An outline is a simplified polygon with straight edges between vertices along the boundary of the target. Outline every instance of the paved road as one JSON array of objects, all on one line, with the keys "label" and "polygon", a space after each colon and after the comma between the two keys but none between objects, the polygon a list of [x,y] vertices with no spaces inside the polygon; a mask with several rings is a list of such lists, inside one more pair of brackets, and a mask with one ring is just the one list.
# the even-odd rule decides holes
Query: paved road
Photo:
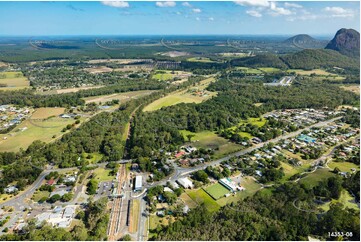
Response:
[{"label": "paved road", "polygon": [[217,160],[212,161],[198,166],[187,168],[183,168],[175,166],[175,170],[174,174],[167,179],[169,180],[164,180],[150,184],[145,185],[146,188],[152,187],[158,185],[165,185],[169,181],[176,181],[181,177],[189,174],[199,170],[202,170],[209,166],[219,165],[219,164],[232,158],[247,154],[266,145],[270,143],[276,143],[281,140],[290,138],[296,136],[300,134],[304,131],[310,130],[312,128],[325,126],[326,125],[342,118],[343,117],[339,117],[320,122],[299,130],[279,136],[279,137],[254,145],[253,146],[231,154]]}]

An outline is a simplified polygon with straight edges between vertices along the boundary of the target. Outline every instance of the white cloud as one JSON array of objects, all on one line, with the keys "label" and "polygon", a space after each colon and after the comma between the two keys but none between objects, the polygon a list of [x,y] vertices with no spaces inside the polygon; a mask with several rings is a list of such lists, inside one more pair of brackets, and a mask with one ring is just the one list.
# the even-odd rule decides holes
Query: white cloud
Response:
[{"label": "white cloud", "polygon": [[271,3],[267,0],[237,0],[239,1],[234,1],[235,4],[243,6],[247,6],[260,7],[268,7],[270,4]]},{"label": "white cloud", "polygon": [[197,8],[195,8],[191,10],[195,13],[201,13],[202,12],[201,9]]},{"label": "white cloud", "polygon": [[259,11],[253,10],[247,10],[246,13],[251,16],[256,17],[262,17],[262,15]]},{"label": "white cloud", "polygon": [[192,7],[192,5],[188,2],[183,2],[182,5],[186,7]]},{"label": "white cloud", "polygon": [[303,8],[303,6],[298,4],[294,3],[285,2],[284,5],[285,7],[292,8]]},{"label": "white cloud", "polygon": [[214,21],[214,18],[213,17],[209,17],[208,20],[210,21]]},{"label": "white cloud", "polygon": [[101,1],[102,4],[107,6],[119,8],[127,8],[129,7],[129,3],[124,1]]},{"label": "white cloud", "polygon": [[330,14],[331,14],[332,17],[339,17],[343,18],[352,17],[354,16],[354,12],[350,9],[345,9],[341,7],[327,7],[322,10]]},{"label": "white cloud", "polygon": [[285,15],[291,15],[294,13],[288,9],[283,8],[281,7],[277,7],[276,3],[275,2],[271,2],[270,5],[270,10],[269,8],[270,12],[269,10],[270,15],[274,16]]},{"label": "white cloud", "polygon": [[156,6],[161,7],[174,7],[176,6],[176,2],[172,1],[166,1],[162,2],[156,2]]}]

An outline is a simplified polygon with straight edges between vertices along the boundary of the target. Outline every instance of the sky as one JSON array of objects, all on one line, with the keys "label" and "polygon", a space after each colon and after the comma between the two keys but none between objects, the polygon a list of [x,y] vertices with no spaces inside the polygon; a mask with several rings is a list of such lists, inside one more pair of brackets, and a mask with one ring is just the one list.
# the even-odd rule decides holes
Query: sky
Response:
[{"label": "sky", "polygon": [[0,35],[12,36],[61,35],[214,35],[281,35],[308,34],[322,36],[334,35],[339,28],[352,28],[360,31],[360,3],[356,1],[321,1],[317,2],[305,1],[291,1],[241,0],[239,1],[216,2],[208,1],[145,1],[141,2],[127,1],[110,2],[106,1],[74,2],[12,2],[0,1]]}]

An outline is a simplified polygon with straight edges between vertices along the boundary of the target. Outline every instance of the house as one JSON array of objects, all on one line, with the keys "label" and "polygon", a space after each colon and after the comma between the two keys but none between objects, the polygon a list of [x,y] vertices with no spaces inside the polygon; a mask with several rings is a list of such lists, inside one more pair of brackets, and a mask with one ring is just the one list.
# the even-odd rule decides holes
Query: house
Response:
[{"label": "house", "polygon": [[49,180],[48,179],[47,185],[51,185],[50,186],[55,184],[55,180],[53,178]]},{"label": "house", "polygon": [[4,189],[5,192],[10,194],[11,193],[17,192],[18,190],[16,186],[9,186]]},{"label": "house", "polygon": [[175,158],[179,158],[185,154],[185,151],[182,151],[178,152],[175,156]]},{"label": "house", "polygon": [[191,180],[188,180],[190,179],[186,177],[184,178],[180,178],[177,180],[178,184],[179,184],[183,187],[187,189],[188,188],[192,189],[194,186]]}]

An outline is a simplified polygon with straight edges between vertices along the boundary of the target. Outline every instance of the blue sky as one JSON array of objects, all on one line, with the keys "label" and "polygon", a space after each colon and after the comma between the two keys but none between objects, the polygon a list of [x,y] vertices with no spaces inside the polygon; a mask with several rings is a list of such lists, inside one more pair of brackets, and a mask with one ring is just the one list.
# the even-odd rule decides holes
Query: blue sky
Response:
[{"label": "blue sky", "polygon": [[0,2],[0,35],[141,35],[228,34],[272,34],[289,35],[303,33],[314,35],[333,35],[340,27],[353,28],[359,31],[360,27],[360,2],[346,2],[325,1],[319,2],[301,1],[273,2],[265,0],[243,0],[241,1],[218,2],[196,1],[182,2],[178,1],[158,2],[154,1],[136,2],[129,1],[125,2],[20,2]]}]

